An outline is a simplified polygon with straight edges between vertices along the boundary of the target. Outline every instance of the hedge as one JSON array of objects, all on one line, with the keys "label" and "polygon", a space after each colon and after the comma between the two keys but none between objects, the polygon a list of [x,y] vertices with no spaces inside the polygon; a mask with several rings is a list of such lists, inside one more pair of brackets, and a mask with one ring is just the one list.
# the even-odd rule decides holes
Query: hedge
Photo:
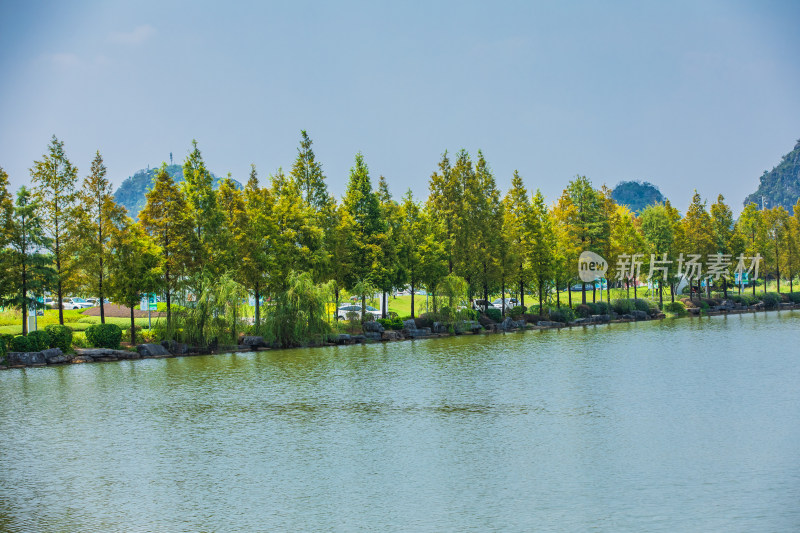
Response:
[{"label": "hedge", "polygon": [[85,334],[88,342],[93,346],[99,348],[103,348],[118,349],[122,336],[122,330],[118,325],[108,323],[106,324],[99,324],[93,325],[86,329]]},{"label": "hedge", "polygon": [[46,326],[45,331],[50,335],[50,348],[59,348],[64,352],[71,350],[73,335],[73,331],[70,327],[56,324],[53,324]]}]

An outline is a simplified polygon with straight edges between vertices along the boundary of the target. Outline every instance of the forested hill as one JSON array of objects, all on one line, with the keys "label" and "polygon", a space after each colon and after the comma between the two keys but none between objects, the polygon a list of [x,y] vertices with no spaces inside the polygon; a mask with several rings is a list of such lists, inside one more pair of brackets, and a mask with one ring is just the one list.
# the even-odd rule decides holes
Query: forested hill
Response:
[{"label": "forested hill", "polygon": [[[145,205],[146,201],[146,192],[152,188],[158,168],[149,168],[137,171],[134,175],[126,179],[120,186],[114,194],[115,199],[118,204],[126,208],[129,215],[133,218],[137,218],[140,211]],[[176,183],[183,181],[183,170],[181,165],[173,164],[166,167],[167,171],[173,178]],[[217,188],[221,179],[212,173],[214,184],[214,188]],[[242,187],[238,181],[233,180],[237,188],[241,189]]]},{"label": "forested hill", "polygon": [[745,207],[750,203],[755,203],[760,209],[762,205],[762,197],[767,208],[782,206],[792,215],[794,206],[800,198],[800,140],[798,140],[793,150],[784,156],[779,164],[770,171],[765,171],[761,177],[758,189],[752,194],[746,197],[744,203]]},{"label": "forested hill", "polygon": [[613,199],[617,204],[626,206],[632,211],[638,213],[647,206],[664,202],[665,198],[658,188],[649,182],[643,182],[638,181],[622,181],[613,189],[611,195]]}]

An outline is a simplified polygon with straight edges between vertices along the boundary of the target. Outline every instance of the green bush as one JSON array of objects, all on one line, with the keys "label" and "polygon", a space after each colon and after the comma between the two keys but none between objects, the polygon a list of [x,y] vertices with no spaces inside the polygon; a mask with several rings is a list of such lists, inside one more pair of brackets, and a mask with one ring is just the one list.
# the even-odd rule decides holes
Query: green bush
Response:
[{"label": "green bush", "polygon": [[10,351],[17,352],[27,352],[31,351],[31,344],[28,338],[21,335],[16,335],[12,340],[10,346]]},{"label": "green bush", "polygon": [[764,304],[765,309],[773,309],[779,306],[782,300],[781,296],[776,293],[766,293],[761,296],[761,300]]},{"label": "green bush", "polygon": [[800,292],[791,292],[793,293],[789,293],[786,295],[791,303],[800,303]]},{"label": "green bush", "polygon": [[6,355],[8,351],[8,341],[6,335],[0,335],[0,364],[6,364]]},{"label": "green bush", "polygon": [[122,330],[117,324],[99,324],[93,325],[86,329],[85,333],[87,341],[93,346],[99,348],[103,348],[118,349],[122,336]]},{"label": "green bush", "polygon": [[549,317],[550,321],[567,323],[571,322],[575,320],[575,313],[572,308],[566,307],[551,309],[549,313]]},{"label": "green bush", "polygon": [[595,302],[597,303],[593,304],[595,308],[595,314],[610,314],[611,310],[611,309],[610,305],[606,302]]},{"label": "green bush", "polygon": [[492,308],[491,309],[487,309],[486,313],[485,313],[488,318],[496,322],[500,322],[502,319],[502,314],[500,309],[496,309]]},{"label": "green bush", "polygon": [[28,333],[28,341],[32,351],[41,351],[50,348],[50,336],[46,331],[42,330],[39,330]]},{"label": "green bush", "polygon": [[46,326],[45,331],[50,335],[50,348],[60,348],[64,352],[69,351],[72,345],[73,333],[72,329],[69,327],[56,324],[53,324]]},{"label": "green bush", "polygon": [[612,302],[612,307],[615,313],[620,314],[630,314],[635,308],[634,304],[632,299],[617,299]]},{"label": "green bush", "polygon": [[377,322],[384,326],[385,330],[402,330],[404,326],[403,325],[403,320],[398,318],[388,318],[384,319],[382,318],[377,320]]},{"label": "green bush", "polygon": [[685,305],[681,302],[675,301],[677,302],[670,302],[664,304],[664,311],[668,312],[673,313],[680,316],[687,314]]},{"label": "green bush", "polygon": [[577,317],[583,318],[587,318],[594,314],[592,309],[589,304],[580,304],[574,310]]},{"label": "green bush", "polygon": [[515,320],[519,320],[523,316],[527,310],[527,307],[523,306],[515,306],[508,310],[508,314]]},{"label": "green bush", "polygon": [[650,301],[638,298],[633,300],[634,307],[636,310],[643,311],[648,313],[652,313],[655,309],[654,305]]}]

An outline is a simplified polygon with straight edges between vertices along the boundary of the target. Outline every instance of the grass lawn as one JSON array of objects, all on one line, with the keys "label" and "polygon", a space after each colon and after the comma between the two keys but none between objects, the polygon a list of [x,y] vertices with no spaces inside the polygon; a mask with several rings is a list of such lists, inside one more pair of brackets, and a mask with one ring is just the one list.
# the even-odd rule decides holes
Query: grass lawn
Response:
[{"label": "grass lawn", "polygon": [[[100,316],[84,316],[80,310],[64,310],[64,325],[68,326],[76,332],[83,331],[93,324],[100,324]],[[0,334],[13,334],[17,335],[22,333],[21,317],[19,311],[13,310],[5,310],[0,313]],[[37,317],[38,329],[44,329],[47,325],[59,323],[57,310],[48,309],[44,311],[44,315]],[[111,323],[119,325],[122,329],[127,329],[130,324],[130,318],[122,318],[106,317],[106,323]],[[148,327],[148,318],[135,318],[135,324],[144,328]],[[153,318],[152,323],[154,327],[159,319]]]}]

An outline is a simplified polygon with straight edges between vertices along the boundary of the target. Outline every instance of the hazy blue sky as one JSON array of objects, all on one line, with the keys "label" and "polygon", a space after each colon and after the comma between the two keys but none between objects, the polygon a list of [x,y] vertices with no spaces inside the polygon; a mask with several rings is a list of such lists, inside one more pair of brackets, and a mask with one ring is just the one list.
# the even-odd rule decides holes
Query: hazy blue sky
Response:
[{"label": "hazy blue sky", "polygon": [[377,2],[109,2],[37,2],[0,0],[0,165],[8,171],[14,188],[29,181],[29,166],[43,154],[53,133],[64,141],[68,155],[84,177],[96,149],[101,151],[115,186],[141,168],[167,160],[170,152],[182,163],[195,137],[211,171],[245,180],[251,162],[256,164],[262,178],[294,160],[301,128],[309,131],[333,193],[343,193],[355,153],[362,150],[374,178],[385,174],[396,197],[411,187],[417,196],[427,196],[427,181],[444,150],[483,150],[504,192],[516,168],[530,189],[540,188],[551,202],[575,174],[587,175],[596,186],[637,178],[655,183],[683,211],[694,188],[712,201],[722,191],[737,212],[745,195],[755,190],[761,172],[772,168],[800,137],[800,2]]}]

